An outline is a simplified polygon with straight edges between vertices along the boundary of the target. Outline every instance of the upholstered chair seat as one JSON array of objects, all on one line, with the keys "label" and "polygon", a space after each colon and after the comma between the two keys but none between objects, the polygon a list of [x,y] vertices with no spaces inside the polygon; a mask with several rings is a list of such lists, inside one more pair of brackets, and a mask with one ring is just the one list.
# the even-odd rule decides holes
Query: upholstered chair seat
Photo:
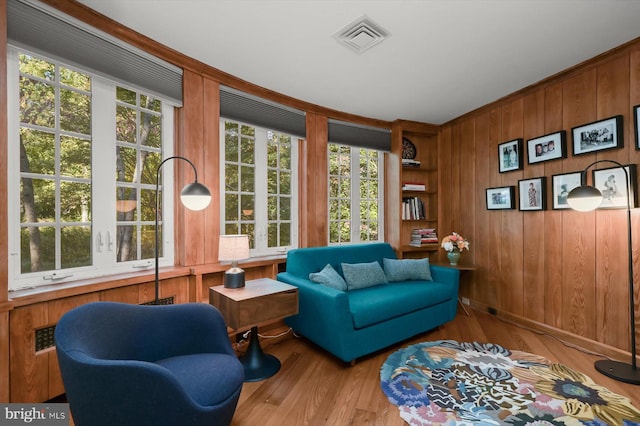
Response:
[{"label": "upholstered chair seat", "polygon": [[66,313],[57,324],[55,334],[57,354],[67,398],[75,424],[79,426],[120,425],[228,425],[233,417],[244,379],[244,371],[232,348],[222,316],[213,306],[197,303],[161,306],[145,306],[108,302],[97,302],[83,305]]}]

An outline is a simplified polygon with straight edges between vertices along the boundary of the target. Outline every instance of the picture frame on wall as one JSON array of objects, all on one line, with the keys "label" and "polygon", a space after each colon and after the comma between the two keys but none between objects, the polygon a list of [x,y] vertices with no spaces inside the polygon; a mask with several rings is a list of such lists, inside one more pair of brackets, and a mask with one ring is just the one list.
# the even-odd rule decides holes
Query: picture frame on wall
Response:
[{"label": "picture frame on wall", "polygon": [[519,211],[540,211],[546,209],[546,177],[540,177],[518,180],[519,200]]},{"label": "picture frame on wall", "polygon": [[581,171],[554,175],[552,177],[552,209],[556,210],[563,209],[569,209],[570,207],[567,202],[567,196],[571,190],[581,185],[582,175]]},{"label": "picture frame on wall", "polygon": [[593,170],[592,174],[593,180],[593,185],[602,192],[603,199],[598,209],[614,209],[627,207],[627,200],[625,191],[629,191],[630,208],[636,207],[637,191],[636,187],[637,173],[635,164],[624,165],[629,177],[629,182],[625,182],[625,172],[619,167],[615,167],[603,169]]},{"label": "picture frame on wall", "polygon": [[635,142],[635,148],[636,150],[640,150],[640,105],[637,105],[633,107],[634,126]]},{"label": "picture frame on wall", "polygon": [[573,155],[580,155],[598,151],[623,148],[623,115],[616,116],[572,128],[572,143]]},{"label": "picture frame on wall", "polygon": [[515,208],[515,186],[506,186],[502,187],[486,188],[486,204],[487,210],[506,210]]},{"label": "picture frame on wall", "polygon": [[498,145],[499,165],[499,172],[502,173],[510,171],[519,170],[523,169],[523,156],[522,149],[523,139],[519,138]]},{"label": "picture frame on wall", "polygon": [[566,158],[566,131],[562,130],[557,132],[527,140],[527,152],[528,164],[532,164],[557,159]]}]

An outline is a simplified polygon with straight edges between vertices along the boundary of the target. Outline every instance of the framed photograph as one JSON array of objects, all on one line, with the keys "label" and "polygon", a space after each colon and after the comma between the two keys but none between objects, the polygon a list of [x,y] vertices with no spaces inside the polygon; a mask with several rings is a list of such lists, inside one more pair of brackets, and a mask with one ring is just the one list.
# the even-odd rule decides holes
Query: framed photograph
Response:
[{"label": "framed photograph", "polygon": [[602,150],[621,148],[623,147],[623,116],[619,115],[613,117],[584,125],[572,128],[573,151],[573,155],[579,155]]},{"label": "framed photograph", "polygon": [[499,164],[499,172],[502,173],[510,171],[519,170],[523,169],[522,138],[498,144]]},{"label": "framed photograph", "polygon": [[638,105],[633,107],[634,126],[635,142],[635,148],[636,150],[640,150],[640,105]]},{"label": "framed photograph", "polygon": [[581,185],[581,180],[582,172],[572,172],[572,173],[553,175],[552,178],[552,209],[568,209],[570,208],[567,202],[568,193],[573,189]]},{"label": "framed photograph", "polygon": [[486,202],[487,210],[496,210],[515,209],[515,186],[506,186],[502,187],[486,188]]},{"label": "framed photograph", "polygon": [[524,211],[540,211],[546,209],[546,177],[537,177],[535,178],[519,180],[518,182],[519,192],[519,210]]},{"label": "framed photograph", "polygon": [[604,209],[627,208],[627,200],[625,191],[629,191],[631,209],[636,206],[636,182],[637,176],[635,164],[625,165],[625,169],[628,173],[629,177],[629,182],[625,182],[625,172],[619,167],[595,170],[593,172],[593,185],[601,191],[603,195],[603,199],[598,209]]},{"label": "framed photograph", "polygon": [[566,130],[561,131],[538,137],[527,141],[528,164],[532,164],[566,157]]}]

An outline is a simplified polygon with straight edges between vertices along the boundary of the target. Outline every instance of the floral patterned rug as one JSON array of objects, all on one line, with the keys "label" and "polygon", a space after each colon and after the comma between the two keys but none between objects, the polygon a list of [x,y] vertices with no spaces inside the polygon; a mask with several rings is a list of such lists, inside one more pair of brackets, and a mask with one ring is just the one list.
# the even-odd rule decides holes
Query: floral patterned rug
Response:
[{"label": "floral patterned rug", "polygon": [[381,386],[390,401],[399,408],[401,417],[411,425],[590,425],[594,426],[615,425],[640,425],[640,410],[632,405],[628,398],[614,393],[594,382],[591,378],[564,365],[551,362],[541,356],[519,351],[511,351],[497,344],[461,343],[449,340],[416,344],[392,353],[381,368]]}]

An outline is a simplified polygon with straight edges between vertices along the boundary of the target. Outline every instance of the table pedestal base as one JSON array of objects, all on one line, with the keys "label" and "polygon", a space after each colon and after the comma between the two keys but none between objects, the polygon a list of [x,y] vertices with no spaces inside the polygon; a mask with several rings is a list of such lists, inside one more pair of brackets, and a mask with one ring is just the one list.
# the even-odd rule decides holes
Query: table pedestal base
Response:
[{"label": "table pedestal base", "polygon": [[245,371],[245,381],[250,382],[263,380],[269,378],[279,371],[281,364],[279,360],[275,356],[264,353],[260,345],[257,327],[252,327],[250,342],[246,352],[240,359]]}]

